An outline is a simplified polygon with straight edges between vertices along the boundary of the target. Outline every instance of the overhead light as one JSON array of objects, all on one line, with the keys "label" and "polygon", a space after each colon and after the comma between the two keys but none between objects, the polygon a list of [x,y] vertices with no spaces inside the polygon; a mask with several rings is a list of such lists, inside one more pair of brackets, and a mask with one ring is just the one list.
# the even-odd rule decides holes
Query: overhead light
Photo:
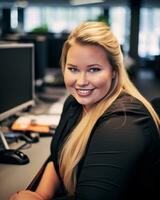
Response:
[{"label": "overhead light", "polygon": [[103,0],[71,0],[70,3],[72,5],[80,5],[91,4],[102,3],[105,1]]}]

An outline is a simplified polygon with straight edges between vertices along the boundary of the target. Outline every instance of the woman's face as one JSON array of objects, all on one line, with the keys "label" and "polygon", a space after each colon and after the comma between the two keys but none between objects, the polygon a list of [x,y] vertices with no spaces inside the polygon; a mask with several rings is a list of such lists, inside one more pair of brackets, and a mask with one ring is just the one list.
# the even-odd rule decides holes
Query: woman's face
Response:
[{"label": "woman's face", "polygon": [[69,49],[67,56],[66,63],[64,71],[64,79],[66,87],[70,93],[70,94],[74,96],[78,102],[84,106],[86,110],[88,110],[104,97],[108,92],[110,88],[112,80],[113,72],[112,73],[112,68],[107,58],[105,51],[100,47],[99,47],[92,45],[83,45],[76,43]]}]

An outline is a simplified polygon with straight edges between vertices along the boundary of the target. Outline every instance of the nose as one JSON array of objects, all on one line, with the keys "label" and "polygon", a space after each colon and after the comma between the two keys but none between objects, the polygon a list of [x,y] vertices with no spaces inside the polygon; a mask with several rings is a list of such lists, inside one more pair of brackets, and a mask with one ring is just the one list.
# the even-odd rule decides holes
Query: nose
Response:
[{"label": "nose", "polygon": [[80,72],[77,78],[77,85],[82,86],[87,85],[89,81],[88,80],[87,76],[85,72],[81,72],[81,74]]}]

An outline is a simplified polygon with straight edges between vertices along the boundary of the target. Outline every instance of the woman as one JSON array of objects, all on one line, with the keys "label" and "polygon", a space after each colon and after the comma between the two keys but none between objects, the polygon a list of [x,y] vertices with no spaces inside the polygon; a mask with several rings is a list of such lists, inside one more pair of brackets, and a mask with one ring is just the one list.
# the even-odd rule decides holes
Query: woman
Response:
[{"label": "woman", "polygon": [[102,200],[137,199],[152,196],[156,190],[156,176],[155,172],[157,165],[157,159],[160,155],[159,144],[160,146],[159,133],[159,127],[160,121],[156,113],[151,105],[138,91],[129,79],[125,70],[122,53],[118,41],[105,23],[99,22],[88,22],[83,23],[73,30],[64,45],[62,53],[61,62],[66,87],[70,94],[65,103],[60,122],[51,145],[51,155],[41,180],[35,192],[26,191],[19,193],[19,196],[26,194],[36,196],[28,199],[40,199],[47,200],[51,199],[68,200],[72,199],[81,200]]}]

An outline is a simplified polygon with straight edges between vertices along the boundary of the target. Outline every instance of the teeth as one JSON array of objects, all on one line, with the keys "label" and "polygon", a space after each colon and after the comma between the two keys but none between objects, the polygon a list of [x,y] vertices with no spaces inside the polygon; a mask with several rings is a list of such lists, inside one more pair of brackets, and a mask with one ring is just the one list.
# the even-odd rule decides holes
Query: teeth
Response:
[{"label": "teeth", "polygon": [[90,91],[87,90],[79,90],[82,94],[86,94]]},{"label": "teeth", "polygon": [[80,89],[77,91],[83,95],[86,95],[91,93],[91,90],[84,89]]}]

